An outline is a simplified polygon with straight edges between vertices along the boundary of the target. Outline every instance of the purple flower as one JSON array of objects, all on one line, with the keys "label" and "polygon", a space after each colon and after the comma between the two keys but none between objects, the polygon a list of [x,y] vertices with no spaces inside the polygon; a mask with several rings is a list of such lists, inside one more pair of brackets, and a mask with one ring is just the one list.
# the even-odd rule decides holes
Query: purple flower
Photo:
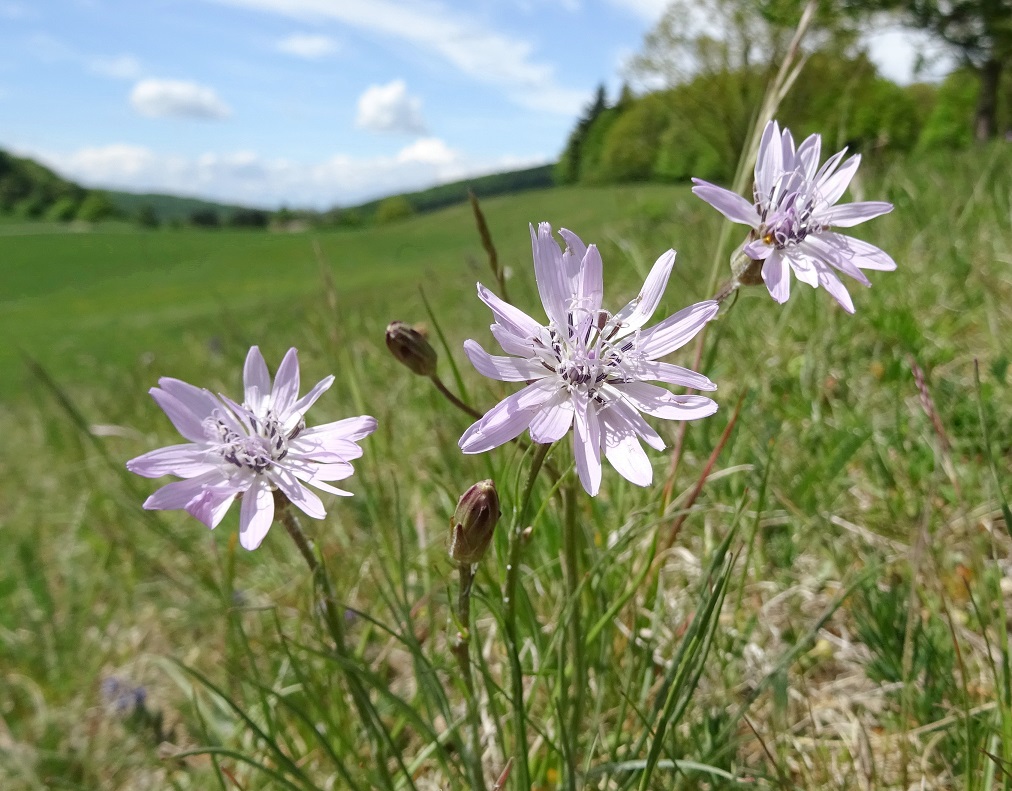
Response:
[{"label": "purple flower", "polygon": [[173,378],[161,378],[150,393],[188,443],[158,449],[127,462],[127,469],[150,479],[170,474],[185,479],[165,485],[144,501],[145,509],[184,509],[212,529],[219,523],[235,498],[241,495],[240,544],[249,551],[259,547],[274,518],[274,490],[280,490],[287,499],[311,517],[320,519],[326,516],[322,501],[305,483],[332,494],[350,496],[347,492],[329,485],[354,473],[350,461],[363,455],[357,443],[376,429],[376,419],[363,415],[307,429],[304,414],[335,380],[329,375],[299,399],[300,380],[297,350],[291,347],[280,365],[272,388],[270,375],[259,348],[251,347],[244,366],[244,400],[242,404]]},{"label": "purple flower", "polygon": [[750,225],[753,230],[743,247],[746,257],[762,263],[762,278],[774,299],[783,304],[790,295],[790,269],[799,280],[817,288],[820,284],[851,314],[855,310],[849,294],[833,270],[844,273],[866,286],[872,285],[861,269],[892,271],[897,266],[890,256],[871,244],[830,230],[851,226],[891,211],[893,207],[889,202],[871,201],[835,205],[845,192],[860,163],[860,155],[855,155],[840,164],[846,149],[834,154],[819,168],[821,137],[816,134],[810,136],[796,149],[790,132],[771,121],[766,126],[760,144],[755,172],[753,205],[736,193],[695,178],[693,192],[734,222]]},{"label": "purple flower", "polygon": [[464,453],[482,453],[513,439],[528,428],[535,443],[550,443],[561,439],[574,424],[573,445],[579,479],[588,493],[596,496],[601,482],[601,450],[614,468],[630,482],[644,487],[652,482],[652,466],[638,440],[662,451],[666,444],[640,413],[660,418],[686,420],[709,416],[718,406],[709,398],[693,395],[676,395],[646,381],[659,381],[700,390],[713,390],[717,387],[705,376],[658,359],[686,344],[719,309],[714,300],[692,305],[647,330],[640,330],[657,307],[676,257],[670,250],[657,260],[638,296],[615,315],[601,309],[603,293],[602,259],[595,245],[586,246],[572,231],[559,230],[568,247],[561,252],[547,222],[535,229],[531,227],[535,273],[540,296],[549,321],[546,327],[478,284],[478,296],[494,312],[493,336],[510,356],[491,356],[474,340],[465,341],[464,349],[471,362],[482,375],[502,381],[528,382],[526,387],[499,403],[466,431],[458,443]]}]

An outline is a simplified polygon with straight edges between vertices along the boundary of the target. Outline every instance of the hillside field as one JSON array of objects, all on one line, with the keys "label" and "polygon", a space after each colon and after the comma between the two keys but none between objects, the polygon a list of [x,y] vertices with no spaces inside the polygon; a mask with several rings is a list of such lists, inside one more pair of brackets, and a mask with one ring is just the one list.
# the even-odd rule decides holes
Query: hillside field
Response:
[{"label": "hillside field", "polygon": [[[382,787],[342,678],[358,672],[408,772],[389,762],[403,789],[465,789],[463,689],[445,639],[455,576],[446,557],[446,527],[458,496],[473,482],[492,476],[510,516],[527,462],[516,445],[464,457],[455,443],[471,421],[388,355],[382,333],[391,319],[427,324],[445,384],[483,412],[516,387],[479,378],[460,350],[467,337],[497,352],[474,282],[496,285],[466,204],[382,227],[330,232],[144,231],[115,225],[73,234],[0,227],[0,503],[0,787],[6,789],[345,788],[344,769],[360,787]],[[601,496],[578,500],[582,609],[568,601],[560,561],[561,510],[548,482],[538,483],[523,563],[521,617],[533,788],[550,789],[577,771],[583,788],[634,789],[645,757],[644,722],[666,693],[669,668],[707,590],[706,569],[732,528],[730,579],[709,653],[689,704],[667,735],[650,788],[1008,788],[1012,758],[1012,690],[1006,616],[1012,611],[1012,543],[1000,508],[1012,482],[1012,146],[1001,144],[934,162],[904,161],[861,172],[853,199],[889,199],[896,210],[854,230],[898,261],[896,272],[870,272],[872,289],[847,281],[857,312],[847,316],[825,293],[795,282],[789,303],[778,307],[761,286],[741,295],[711,326],[699,368],[718,384],[718,414],[688,425],[668,508],[660,508],[679,424],[653,420],[669,450],[650,451],[655,483],[637,489],[606,466]],[[310,413],[312,423],[371,413],[380,422],[347,484],[354,498],[324,497],[328,518],[303,524],[322,549],[345,607],[354,670],[327,657],[308,572],[279,524],[253,554],[236,547],[237,507],[213,533],[182,512],[144,512],[140,505],[159,483],[126,474],[126,460],[180,439],[146,391],[168,375],[238,397],[243,358],[258,343],[273,371],[290,345],[300,349],[303,391],[330,372],[337,381]],[[723,270],[741,227],[718,249],[722,218],[683,186],[559,187],[482,201],[514,303],[540,320],[527,223],[545,220],[599,244],[604,262],[605,306],[615,310],[636,294],[655,258],[672,246],[679,256],[655,321],[705,297],[715,260]],[[506,542],[502,529],[477,576],[474,608],[486,780],[491,784],[511,752],[508,674],[499,631]],[[567,620],[576,612],[587,640],[586,701],[575,734],[565,729]],[[740,415],[697,498],[691,494],[741,397]],[[124,707],[110,688],[144,689],[142,705]],[[567,439],[548,458],[564,475],[572,466]],[[221,750],[214,758],[178,754],[209,745]],[[693,366],[691,343],[670,361]],[[677,523],[670,550],[657,548]]]}]

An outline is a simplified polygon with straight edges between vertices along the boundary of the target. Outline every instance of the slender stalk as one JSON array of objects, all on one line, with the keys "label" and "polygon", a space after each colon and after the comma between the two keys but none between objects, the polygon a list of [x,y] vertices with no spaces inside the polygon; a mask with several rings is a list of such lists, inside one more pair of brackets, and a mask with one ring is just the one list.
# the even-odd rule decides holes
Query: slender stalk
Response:
[{"label": "slender stalk", "polygon": [[538,475],[550,448],[551,444],[538,444],[535,448],[521,500],[514,512],[515,517],[509,531],[506,573],[503,597],[504,611],[503,615],[505,636],[510,663],[514,727],[514,764],[516,768],[518,791],[529,791],[531,785],[527,752],[527,731],[524,695],[523,673],[519,656],[520,649],[516,621],[516,593],[518,585],[520,553],[522,546],[522,535],[525,528],[534,486]]},{"label": "slender stalk", "polygon": [[470,767],[472,787],[477,791],[486,791],[481,760],[482,751],[480,732],[480,720],[470,658],[471,612],[471,595],[474,579],[474,567],[471,563],[458,565],[459,587],[456,616],[459,630],[456,636],[451,639],[451,649],[457,661],[465,685],[467,697],[466,701],[471,743],[470,748],[471,756]]},{"label": "slender stalk", "polygon": [[433,374],[430,378],[433,384],[442,395],[452,404],[457,408],[471,416],[477,419],[481,419],[484,414],[465,403],[450,391],[442,382],[438,375]]},{"label": "slender stalk", "polygon": [[[344,660],[349,659],[345,638],[343,614],[338,614],[336,599],[331,581],[325,566],[317,559],[310,541],[302,530],[297,516],[284,495],[276,491],[275,496],[275,511],[308,565],[320,594],[320,601],[325,623],[333,641],[335,653]],[[387,750],[400,759],[389,740],[389,735],[376,721],[376,714],[369,698],[368,692],[354,673],[344,673],[351,695],[362,722],[372,735],[374,760],[382,776],[385,787],[393,789],[394,785],[387,762]],[[402,768],[409,779],[409,785],[414,788],[406,769],[401,761]]]},{"label": "slender stalk", "polygon": [[[565,489],[564,502],[564,522],[563,529],[565,572],[570,611],[569,628],[573,667],[571,688],[574,692],[571,701],[569,731],[571,739],[576,740],[579,733],[587,679],[586,666],[582,628],[582,612],[580,590],[579,541],[576,507],[579,485],[577,477],[572,475]],[[570,787],[575,789],[575,779],[570,771]]]}]

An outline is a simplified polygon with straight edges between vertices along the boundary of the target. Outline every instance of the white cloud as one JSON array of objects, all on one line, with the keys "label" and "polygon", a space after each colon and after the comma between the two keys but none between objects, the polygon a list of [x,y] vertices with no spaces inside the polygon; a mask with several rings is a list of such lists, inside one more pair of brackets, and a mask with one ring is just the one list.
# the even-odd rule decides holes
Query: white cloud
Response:
[{"label": "white cloud", "polygon": [[476,158],[451,148],[438,138],[422,138],[391,155],[360,158],[339,154],[318,162],[295,162],[284,159],[268,159],[249,151],[208,153],[195,157],[159,153],[142,146],[119,144],[84,148],[67,153],[20,150],[21,154],[41,160],[57,171],[88,186],[182,194],[253,205],[293,205],[323,208],[337,204],[350,205],[384,195],[418,189],[471,176],[543,164],[548,157],[516,157]]},{"label": "white cloud", "polygon": [[421,99],[408,95],[406,83],[401,79],[397,79],[385,85],[370,85],[359,98],[356,125],[369,131],[415,133],[425,133],[425,126],[421,112]]},{"label": "white cloud", "polygon": [[472,79],[499,87],[515,102],[532,109],[568,115],[576,114],[588,97],[585,91],[565,88],[557,83],[553,67],[534,58],[531,42],[487,29],[477,22],[435,0],[276,0],[209,0],[214,2],[273,13],[296,19],[327,19],[399,40],[430,54],[435,54]]},{"label": "white cloud", "polygon": [[652,23],[660,19],[664,12],[672,0],[610,0],[611,4],[615,6],[626,10],[646,21]]},{"label": "white cloud", "polygon": [[141,77],[142,69],[140,61],[132,55],[121,55],[116,57],[106,58],[93,58],[87,64],[89,69],[96,74],[116,79],[133,80]]},{"label": "white cloud", "polygon": [[153,79],[145,79],[135,85],[130,96],[131,104],[139,114],[154,118],[169,117],[173,118],[222,119],[230,116],[230,108],[220,99],[212,88],[186,81]]},{"label": "white cloud", "polygon": [[319,59],[335,53],[338,49],[337,42],[325,35],[300,34],[293,34],[283,39],[277,43],[277,49],[283,53],[306,59]]}]

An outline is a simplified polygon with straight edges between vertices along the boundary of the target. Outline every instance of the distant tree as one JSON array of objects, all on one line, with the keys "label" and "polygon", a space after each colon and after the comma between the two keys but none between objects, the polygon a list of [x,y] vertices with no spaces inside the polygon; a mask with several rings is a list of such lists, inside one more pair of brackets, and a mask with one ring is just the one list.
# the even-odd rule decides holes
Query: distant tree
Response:
[{"label": "distant tree", "polygon": [[565,148],[556,167],[556,181],[562,184],[573,183],[578,180],[580,171],[580,162],[585,141],[590,128],[601,114],[608,109],[606,88],[602,83],[597,90],[593,102],[587,105],[570,135]]},{"label": "distant tree", "polygon": [[228,224],[233,227],[240,228],[255,228],[262,229],[268,227],[270,220],[270,216],[268,212],[257,209],[237,209],[229,219]]},{"label": "distant tree", "polygon": [[194,209],[189,216],[189,221],[194,227],[216,229],[220,227],[220,219],[218,213],[214,209],[208,208]]},{"label": "distant tree", "polygon": [[1012,66],[1012,2],[1008,0],[844,0],[854,10],[865,13],[892,12],[907,26],[927,31],[950,47],[979,78],[980,88],[974,112],[973,128],[976,139],[982,141],[995,137],[999,132],[997,122],[1000,87],[1003,73]]},{"label": "distant tree", "polygon": [[375,220],[379,224],[385,224],[394,222],[405,219],[413,214],[414,210],[411,204],[406,197],[400,195],[387,198],[380,202],[376,210]]},{"label": "distant tree", "polygon": [[115,217],[116,207],[106,193],[95,190],[87,193],[77,212],[77,219],[87,222],[97,222]]},{"label": "distant tree", "polygon": [[78,211],[79,205],[77,200],[69,196],[64,196],[59,198],[50,206],[46,212],[46,218],[52,221],[61,222],[68,222],[74,219]]},{"label": "distant tree", "polygon": [[142,204],[137,212],[136,221],[139,226],[143,228],[153,229],[158,227],[160,223],[159,218],[155,209],[151,204]]}]

